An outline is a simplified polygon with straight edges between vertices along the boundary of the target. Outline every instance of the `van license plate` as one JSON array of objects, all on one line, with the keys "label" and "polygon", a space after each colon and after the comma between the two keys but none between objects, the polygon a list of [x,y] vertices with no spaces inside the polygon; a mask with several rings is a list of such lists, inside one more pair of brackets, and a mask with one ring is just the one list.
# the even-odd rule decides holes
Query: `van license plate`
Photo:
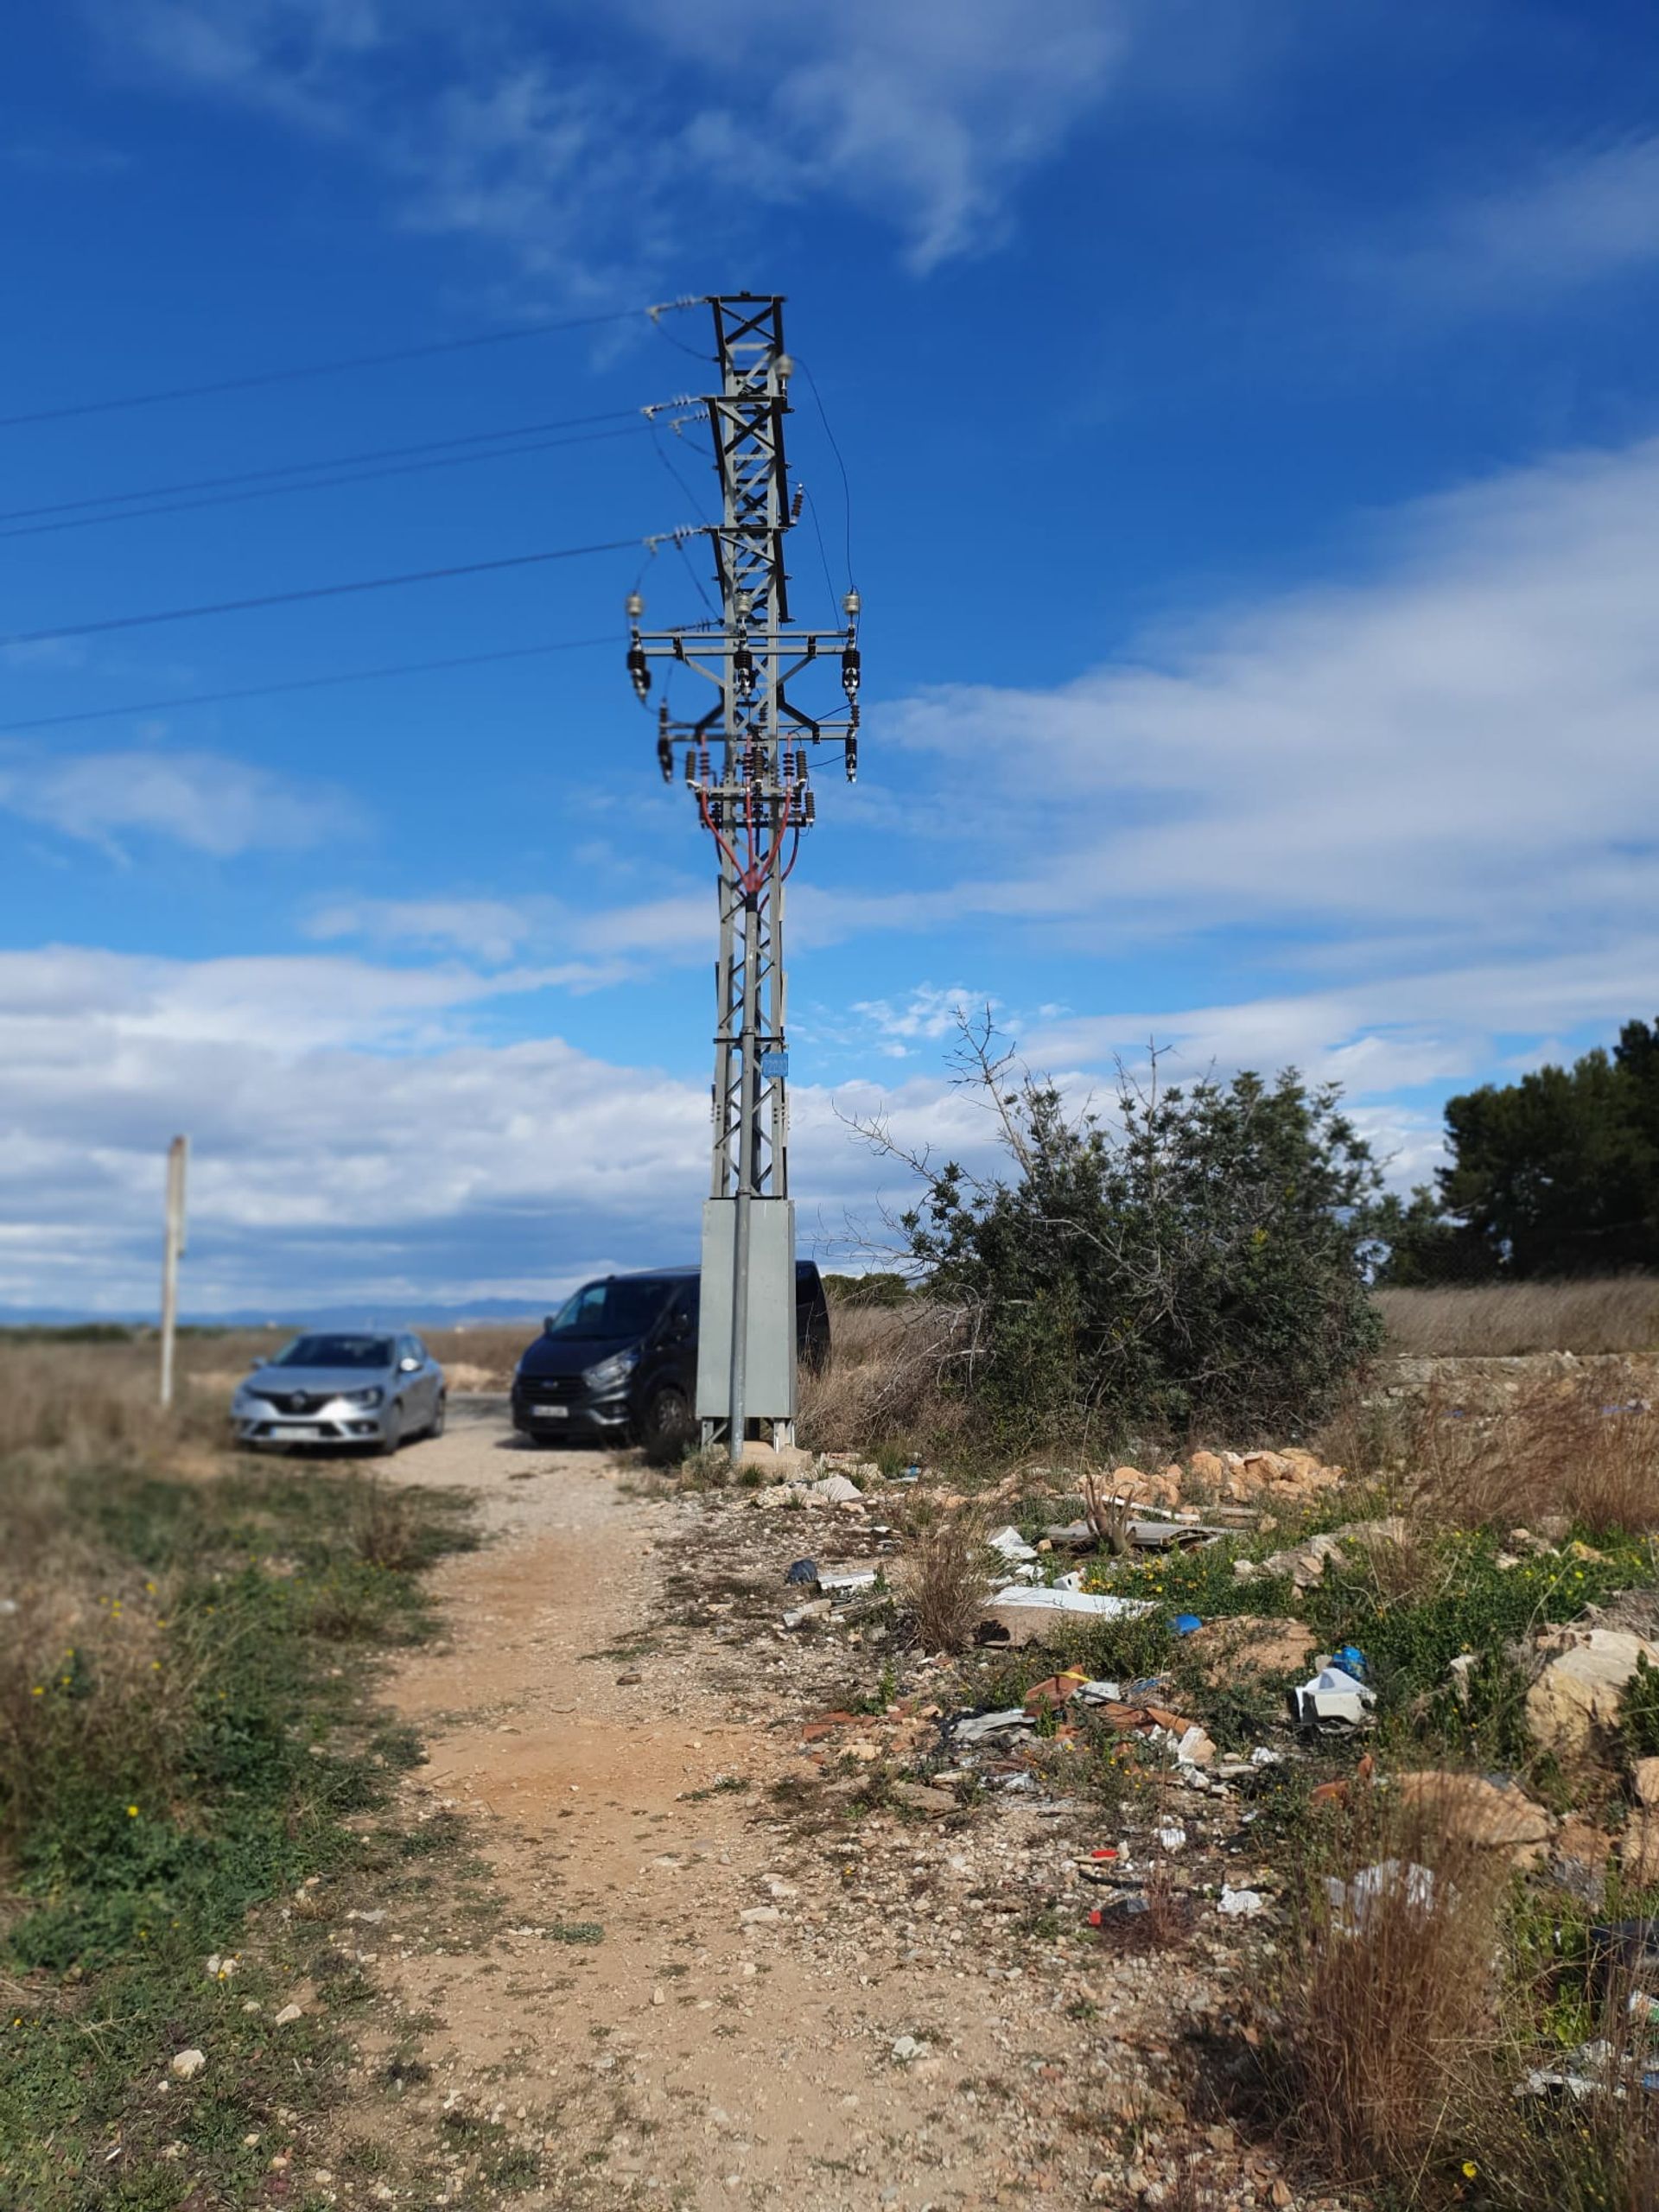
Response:
[{"label": "van license plate", "polygon": [[560,1420],[568,1418],[570,1410],[568,1405],[557,1403],[544,1403],[538,1406],[536,1410],[539,1418]]}]

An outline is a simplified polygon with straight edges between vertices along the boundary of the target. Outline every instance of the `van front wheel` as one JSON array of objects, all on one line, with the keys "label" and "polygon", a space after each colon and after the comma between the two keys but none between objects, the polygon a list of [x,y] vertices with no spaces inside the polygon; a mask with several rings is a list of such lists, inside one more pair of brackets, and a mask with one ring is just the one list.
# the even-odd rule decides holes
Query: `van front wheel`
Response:
[{"label": "van front wheel", "polygon": [[651,1458],[665,1459],[678,1457],[692,1430],[691,1408],[684,1391],[673,1383],[662,1383],[654,1387],[648,1396],[639,1424],[639,1440]]}]

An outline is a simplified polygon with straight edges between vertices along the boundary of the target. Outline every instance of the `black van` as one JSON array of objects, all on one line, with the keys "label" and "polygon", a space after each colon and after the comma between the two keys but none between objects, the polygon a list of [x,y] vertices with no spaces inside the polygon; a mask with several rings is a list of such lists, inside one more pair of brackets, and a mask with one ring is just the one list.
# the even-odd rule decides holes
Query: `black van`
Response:
[{"label": "black van", "polygon": [[[520,1357],[511,1395],[514,1428],[537,1438],[565,1435],[617,1443],[630,1438],[654,1452],[669,1451],[692,1433],[695,1423],[700,1270],[690,1266],[600,1278],[576,1291]],[[797,1262],[797,1337],[798,1358],[804,1367],[820,1368],[829,1357],[830,1325],[825,1292],[816,1262]]]}]

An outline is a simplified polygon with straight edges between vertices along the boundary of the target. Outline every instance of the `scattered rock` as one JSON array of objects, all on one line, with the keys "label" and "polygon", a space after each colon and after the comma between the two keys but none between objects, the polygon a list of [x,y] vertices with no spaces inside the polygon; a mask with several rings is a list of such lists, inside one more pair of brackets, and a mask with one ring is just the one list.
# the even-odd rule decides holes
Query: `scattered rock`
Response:
[{"label": "scattered rock", "polygon": [[1541,1858],[1552,1830],[1551,1816],[1512,1782],[1497,1782],[1472,1774],[1427,1770],[1395,1777],[1394,1787],[1402,1801],[1438,1823],[1447,1835],[1464,1842],[1509,1850],[1521,1864]]},{"label": "scattered rock", "polygon": [[1644,1807],[1659,1806],[1659,1757],[1649,1757],[1635,1760],[1632,1770],[1632,1785],[1637,1802]]},{"label": "scattered rock", "polygon": [[290,2002],[277,2012],[275,2017],[275,2024],[283,2026],[294,2024],[303,2017],[302,2008],[297,2002]]},{"label": "scattered rock", "polygon": [[1566,1628],[1548,1630],[1535,1646],[1545,1661],[1527,1696],[1528,1720],[1534,1739],[1563,1760],[1577,1761],[1597,1753],[1616,1724],[1623,1691],[1635,1673],[1639,1656],[1659,1665],[1659,1647],[1631,1633],[1598,1628]]},{"label": "scattered rock", "polygon": [[176,2053],[170,2061],[169,2070],[175,2078],[184,2081],[193,2080],[203,2072],[207,2063],[206,2055],[200,2049],[191,2047]]},{"label": "scattered rock", "polygon": [[1620,1867],[1627,1885],[1643,1889],[1659,1882],[1659,1813],[1643,1808],[1633,1815],[1621,1839]]},{"label": "scattered rock", "polygon": [[896,2038],[891,2046],[891,2055],[894,2061],[901,2064],[909,2064],[927,2056],[930,2047],[926,2043],[906,2033]]},{"label": "scattered rock", "polygon": [[891,1794],[895,1801],[911,1809],[934,1816],[940,1816],[958,1810],[957,1800],[949,1790],[908,1782],[899,1782],[892,1785]]}]

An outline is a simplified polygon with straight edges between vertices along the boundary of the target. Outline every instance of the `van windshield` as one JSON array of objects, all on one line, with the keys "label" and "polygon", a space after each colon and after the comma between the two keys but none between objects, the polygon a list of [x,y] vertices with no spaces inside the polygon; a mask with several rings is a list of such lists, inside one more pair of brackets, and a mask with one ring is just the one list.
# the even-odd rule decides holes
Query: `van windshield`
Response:
[{"label": "van windshield", "polygon": [[613,1279],[591,1283],[578,1290],[552,1319],[546,1334],[563,1339],[632,1338],[645,1335],[662,1313],[678,1285],[663,1279]]}]

